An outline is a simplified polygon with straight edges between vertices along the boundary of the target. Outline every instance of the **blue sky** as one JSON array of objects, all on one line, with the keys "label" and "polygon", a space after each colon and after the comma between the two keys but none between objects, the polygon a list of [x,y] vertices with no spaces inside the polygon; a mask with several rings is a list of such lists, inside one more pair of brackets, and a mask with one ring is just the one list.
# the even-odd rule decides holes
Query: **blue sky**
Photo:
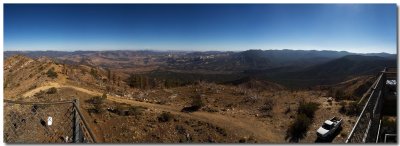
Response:
[{"label": "blue sky", "polygon": [[333,50],[355,52],[360,53],[379,52],[396,53],[396,20],[397,6],[393,4],[278,4],[229,4],[209,5],[205,4],[183,5],[145,5],[85,4],[63,4],[59,5],[43,4],[4,4],[4,50],[58,50],[62,51],[85,50],[126,50],[135,49],[208,51],[206,50],[235,51],[254,49],[284,49],[307,50]]}]

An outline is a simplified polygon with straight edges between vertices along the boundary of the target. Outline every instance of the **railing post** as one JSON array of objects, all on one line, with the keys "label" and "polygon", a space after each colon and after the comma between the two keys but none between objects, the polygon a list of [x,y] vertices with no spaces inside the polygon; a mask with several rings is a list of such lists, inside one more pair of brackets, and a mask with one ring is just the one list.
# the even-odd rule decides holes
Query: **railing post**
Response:
[{"label": "railing post", "polygon": [[[387,74],[385,74],[387,73],[383,73],[383,81],[384,81],[382,85],[382,89],[383,91],[382,94],[383,92],[382,96],[385,96],[386,85],[387,79]],[[387,71],[387,68],[385,68],[385,72]]]},{"label": "railing post", "polygon": [[80,132],[79,128],[80,130],[79,123],[79,115],[77,110],[79,110],[76,108],[79,108],[79,101],[78,99],[74,99],[73,106],[74,110],[73,111],[73,120],[74,124],[73,129],[73,142],[75,143],[79,143],[80,141]]}]

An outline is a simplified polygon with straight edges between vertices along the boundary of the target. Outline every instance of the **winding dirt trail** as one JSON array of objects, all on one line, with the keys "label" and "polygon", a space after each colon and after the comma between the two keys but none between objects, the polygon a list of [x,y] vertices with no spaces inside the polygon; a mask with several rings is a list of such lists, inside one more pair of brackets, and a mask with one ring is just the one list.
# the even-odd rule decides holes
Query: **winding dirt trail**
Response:
[{"label": "winding dirt trail", "polygon": [[[189,113],[180,112],[180,108],[178,107],[141,102],[127,99],[124,99],[108,95],[107,100],[139,106],[141,106],[155,110],[167,111],[180,116],[194,119],[210,123],[216,125],[225,129],[230,132],[234,133],[238,135],[244,135],[253,136],[261,143],[275,143],[282,142],[281,137],[277,134],[272,132],[272,126],[268,126],[264,123],[255,119],[254,117],[239,118],[235,118],[228,116],[223,115],[216,113],[200,112],[200,111]],[[29,91],[23,94],[24,97],[33,96],[35,93],[46,90],[53,87],[58,88],[71,88],[78,91],[93,95],[102,95],[102,93],[90,90],[75,86],[67,85],[61,85],[57,83],[49,83],[48,85],[42,86]]]}]

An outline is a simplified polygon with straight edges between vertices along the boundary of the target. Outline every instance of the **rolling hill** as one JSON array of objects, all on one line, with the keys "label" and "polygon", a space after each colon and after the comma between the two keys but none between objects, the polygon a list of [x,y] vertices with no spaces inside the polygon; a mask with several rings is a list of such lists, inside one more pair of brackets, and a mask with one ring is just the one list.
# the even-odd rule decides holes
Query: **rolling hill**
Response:
[{"label": "rolling hill", "polygon": [[353,78],[357,76],[370,75],[375,75],[384,69],[384,67],[397,67],[396,60],[388,58],[375,56],[349,55],[328,62],[312,66],[298,71],[288,72],[272,73],[266,76],[267,78],[282,84],[289,86],[297,86],[322,85],[336,83]]}]

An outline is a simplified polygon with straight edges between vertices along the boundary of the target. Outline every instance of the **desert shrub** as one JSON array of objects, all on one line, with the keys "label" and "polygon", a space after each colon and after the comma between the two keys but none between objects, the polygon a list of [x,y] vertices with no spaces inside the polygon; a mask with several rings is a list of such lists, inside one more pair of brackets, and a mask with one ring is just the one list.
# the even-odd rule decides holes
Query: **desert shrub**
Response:
[{"label": "desert shrub", "polygon": [[128,109],[127,113],[126,114],[126,115],[131,116],[138,116],[142,114],[142,108],[141,108],[137,106],[130,106]]},{"label": "desert shrub", "polygon": [[192,102],[190,107],[185,107],[181,110],[184,112],[192,112],[197,111],[204,106],[204,104],[202,100],[200,95],[198,94],[192,97]]},{"label": "desert shrub", "polygon": [[192,98],[192,102],[190,107],[186,107],[181,110],[187,112],[192,112],[197,111],[204,106],[203,100],[201,98],[200,94],[195,94],[197,95],[190,97]]},{"label": "desert shrub", "polygon": [[36,88],[37,86],[38,85],[33,85],[29,87],[29,90],[32,90]]},{"label": "desert shrub", "polygon": [[346,106],[347,108],[347,103],[344,101],[342,101],[338,104],[340,105],[339,112],[339,113],[344,114],[346,114],[347,110]]},{"label": "desert shrub", "polygon": [[304,138],[309,128],[309,127],[312,123],[316,109],[317,111],[319,107],[319,105],[318,103],[310,102],[300,102],[297,112],[298,112],[298,114],[295,119],[295,120],[289,127],[286,132],[286,139],[289,139],[290,142],[298,142],[300,138],[301,139]]},{"label": "desert shrub", "polygon": [[341,132],[340,135],[342,137],[347,137],[348,136],[346,132]]},{"label": "desert shrub", "polygon": [[344,114],[348,116],[358,116],[362,109],[362,106],[358,105],[357,102],[354,101],[347,104],[346,102],[340,102],[340,106],[339,111],[341,114]]},{"label": "desert shrub", "polygon": [[103,93],[102,98],[103,100],[107,99],[107,94],[105,93]]},{"label": "desert shrub", "polygon": [[275,102],[271,99],[267,99],[262,106],[261,105],[260,112],[261,112],[263,116],[272,116],[272,113],[271,115],[273,107],[275,104]]},{"label": "desert shrub", "polygon": [[355,102],[350,102],[348,105],[347,111],[347,115],[357,116],[362,110],[362,107],[361,106],[356,103],[358,102],[353,101]]},{"label": "desert shrub", "polygon": [[91,67],[90,74],[91,75],[95,78],[97,79],[99,75],[98,74],[97,70],[96,70],[92,68]]},{"label": "desert shrub", "polygon": [[250,95],[252,96],[247,96],[246,99],[245,97],[243,101],[246,103],[254,104],[258,101],[259,97],[255,95]]},{"label": "desert shrub", "polygon": [[344,92],[342,90],[338,89],[339,90],[335,90],[335,94],[334,95],[336,96],[334,96],[337,100],[341,100],[345,99],[345,95],[346,96]]},{"label": "desert shrub", "polygon": [[31,110],[30,111],[35,114],[39,109],[45,109],[49,106],[43,105],[33,104]]},{"label": "desert shrub", "polygon": [[308,118],[312,119],[314,116],[316,110],[318,110],[319,106],[319,104],[318,103],[310,102],[304,103],[306,102],[300,102],[300,104],[298,108],[298,114],[305,114]]},{"label": "desert shrub", "polygon": [[115,107],[116,108],[109,111],[118,115],[125,115],[125,111],[128,111],[124,109],[127,109],[125,107],[121,105],[118,105]]},{"label": "desert shrub", "polygon": [[103,105],[101,104],[95,104],[93,105],[94,107],[91,111],[95,113],[100,113],[104,112]]},{"label": "desert shrub", "polygon": [[160,104],[163,105],[167,103],[168,102],[164,99],[159,99],[156,103],[156,104]]},{"label": "desert shrub", "polygon": [[341,89],[334,88],[330,88],[328,92],[328,96],[330,96],[334,98],[338,101],[346,99],[346,95],[347,96],[345,92]]},{"label": "desert shrub", "polygon": [[114,109],[109,109],[109,111],[118,115],[123,116],[138,116],[142,114],[142,111],[143,107],[135,106],[131,106],[127,107],[125,106],[119,105]]},{"label": "desert shrub", "polygon": [[173,120],[173,115],[171,113],[167,112],[163,112],[162,114],[158,116],[158,121],[161,122],[167,122],[171,120],[172,118]]},{"label": "desert shrub", "polygon": [[241,143],[257,143],[257,140],[252,136],[248,137],[249,138],[244,137],[240,138],[238,142]]},{"label": "desert shrub", "polygon": [[184,126],[180,125],[176,125],[176,128],[175,128],[178,134],[186,134],[186,128],[185,130]]},{"label": "desert shrub", "polygon": [[106,98],[105,98],[102,96],[94,96],[88,100],[85,100],[89,103],[94,104],[102,104]]},{"label": "desert shrub", "polygon": [[366,82],[366,83],[361,85],[357,88],[356,88],[352,94],[352,96],[360,97],[363,96],[364,93],[368,91],[369,87],[373,84],[371,83],[370,85],[370,82]]},{"label": "desert shrub", "polygon": [[45,92],[41,90],[39,92],[35,93],[35,95],[34,96],[38,98],[44,98],[45,96]]},{"label": "desert shrub", "polygon": [[311,120],[307,115],[303,114],[298,114],[294,122],[290,125],[286,132],[286,139],[289,139],[290,142],[298,142],[300,138],[301,139],[304,138],[312,121]]},{"label": "desert shrub", "polygon": [[165,79],[163,82],[164,87],[167,88],[178,87],[183,85],[185,83],[181,83],[183,82],[175,79]]},{"label": "desert shrub", "polygon": [[214,112],[218,112],[218,110],[214,108],[209,107],[205,107],[204,109],[203,107],[203,110],[209,112],[213,113]]},{"label": "desert shrub", "polygon": [[57,93],[57,89],[55,87],[51,87],[53,88],[48,89],[46,93],[49,94],[53,94]]},{"label": "desert shrub", "polygon": [[54,70],[54,68],[52,68],[48,70],[47,73],[46,73],[48,77],[53,79],[58,77],[58,75]]},{"label": "desert shrub", "polygon": [[156,85],[156,80],[154,78],[150,78],[148,75],[138,74],[131,74],[126,80],[125,82],[132,88],[149,89],[154,88]]},{"label": "desert shrub", "polygon": [[102,113],[104,111],[103,106],[104,100],[107,98],[103,96],[94,96],[88,100],[85,101],[92,104],[93,104],[93,108],[88,110],[91,112],[98,113]]},{"label": "desert shrub", "polygon": [[246,141],[246,139],[245,138],[241,138],[240,140],[239,138],[239,143],[245,143]]},{"label": "desert shrub", "polygon": [[227,133],[225,129],[218,127],[216,127],[216,131],[220,134],[224,136],[227,136]]},{"label": "desert shrub", "polygon": [[192,105],[193,107],[197,107],[200,108],[204,106],[204,104],[202,100],[200,95],[195,95],[197,96],[192,97]]}]

